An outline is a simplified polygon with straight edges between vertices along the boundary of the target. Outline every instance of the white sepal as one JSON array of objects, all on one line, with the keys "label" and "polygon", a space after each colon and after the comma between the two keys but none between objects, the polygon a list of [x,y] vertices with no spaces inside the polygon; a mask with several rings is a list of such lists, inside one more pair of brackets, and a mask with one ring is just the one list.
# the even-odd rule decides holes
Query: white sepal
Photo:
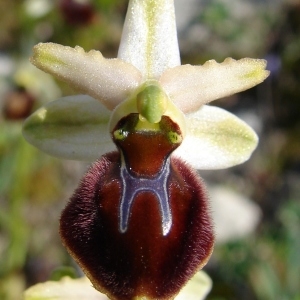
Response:
[{"label": "white sepal", "polygon": [[23,134],[26,140],[33,145],[43,151],[53,156],[74,160],[93,161],[97,159],[102,155],[116,149],[109,134],[108,127],[109,118],[111,113],[100,103],[91,97],[83,95],[73,96],[65,97],[49,103],[39,109],[35,112],[25,121],[23,129]]},{"label": "white sepal", "polygon": [[180,65],[180,57],[178,44],[174,8],[174,0],[151,0],[147,1],[141,0],[130,0],[127,13],[118,54],[119,58],[133,65],[142,72],[144,79],[158,79],[166,69]]},{"label": "white sepal", "polygon": [[258,141],[258,137],[251,127],[237,117],[223,109],[216,107],[204,105],[201,109],[186,116],[187,135],[182,144],[178,149],[174,151],[174,155],[179,156],[197,169],[218,169],[227,168],[245,162],[256,148]]}]

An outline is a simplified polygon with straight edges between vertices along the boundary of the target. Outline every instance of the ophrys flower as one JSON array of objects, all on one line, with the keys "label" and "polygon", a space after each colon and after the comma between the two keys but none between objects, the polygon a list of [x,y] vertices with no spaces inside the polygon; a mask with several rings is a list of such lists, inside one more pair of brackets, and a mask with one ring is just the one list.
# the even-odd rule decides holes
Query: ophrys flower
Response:
[{"label": "ophrys flower", "polygon": [[172,299],[191,276],[206,263],[213,249],[213,234],[205,188],[200,178],[180,157],[197,168],[224,168],[240,163],[249,158],[257,143],[257,136],[250,127],[236,117],[222,109],[205,105],[210,101],[247,89],[261,82],[268,76],[264,61],[252,59],[233,60],[229,58],[220,64],[210,60],[202,66],[180,65],[174,13],[173,0],[130,0],[117,60],[105,59],[100,52],[93,50],[87,53],[80,47],[71,48],[55,44],[40,44],[35,47],[32,62],[41,69],[52,74],[99,101],[86,96],[68,97],[50,103],[36,112],[24,124],[24,134],[28,141],[48,153],[71,159],[93,160],[104,154],[88,171],[62,214],[60,230],[63,242],[97,289],[106,293],[112,299]]}]

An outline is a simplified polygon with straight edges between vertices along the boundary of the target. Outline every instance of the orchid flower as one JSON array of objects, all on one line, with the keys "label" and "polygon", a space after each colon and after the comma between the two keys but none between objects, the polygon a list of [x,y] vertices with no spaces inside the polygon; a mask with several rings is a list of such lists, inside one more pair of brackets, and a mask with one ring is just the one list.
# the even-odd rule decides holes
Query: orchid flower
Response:
[{"label": "orchid flower", "polygon": [[221,64],[211,60],[201,66],[181,65],[178,46],[173,0],[130,0],[117,59],[105,59],[99,51],[92,50],[87,53],[80,47],[71,48],[51,43],[35,45],[31,62],[39,68],[66,82],[85,95],[66,97],[49,103],[35,112],[24,124],[24,136],[31,143],[47,153],[64,158],[92,161],[96,160],[84,177],[62,214],[60,225],[60,232],[64,245],[84,271],[96,289],[108,295],[109,299],[173,299],[192,276],[206,264],[213,250],[214,236],[209,210],[208,197],[202,180],[193,169],[215,169],[228,167],[247,161],[259,141],[253,130],[241,120],[223,109],[206,105],[212,101],[252,87],[262,82],[269,75],[264,60],[246,58],[237,61],[228,57]]}]

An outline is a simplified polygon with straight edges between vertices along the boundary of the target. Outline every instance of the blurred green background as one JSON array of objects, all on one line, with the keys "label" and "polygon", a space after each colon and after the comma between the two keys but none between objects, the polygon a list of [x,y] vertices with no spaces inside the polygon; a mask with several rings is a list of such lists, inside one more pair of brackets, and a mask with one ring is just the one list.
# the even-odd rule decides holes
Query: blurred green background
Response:
[{"label": "blurred green background", "polygon": [[[182,63],[201,64],[210,58],[221,62],[228,56],[238,59],[243,57],[266,58],[272,74],[264,83],[253,89],[213,103],[238,115],[254,127],[260,137],[260,144],[251,159],[245,164],[225,170],[199,172],[210,186],[226,188],[248,199],[261,212],[260,217],[245,235],[220,239],[211,260],[204,270],[213,278],[214,286],[207,299],[212,300],[230,299],[257,300],[300,300],[300,58],[300,0],[175,0]],[[76,268],[60,242],[58,231],[59,215],[88,164],[60,160],[47,156],[26,143],[21,134],[22,121],[34,110],[45,103],[61,96],[76,93],[66,85],[30,66],[28,62],[32,47],[39,42],[53,42],[71,46],[80,45],[86,50],[98,49],[107,57],[116,57],[127,5],[125,0],[95,0],[91,1],[67,0],[0,0],[0,218],[0,300],[22,300],[22,291],[32,284],[58,277],[61,267],[71,267],[68,271],[72,273]],[[228,214],[226,196],[213,209]]]}]

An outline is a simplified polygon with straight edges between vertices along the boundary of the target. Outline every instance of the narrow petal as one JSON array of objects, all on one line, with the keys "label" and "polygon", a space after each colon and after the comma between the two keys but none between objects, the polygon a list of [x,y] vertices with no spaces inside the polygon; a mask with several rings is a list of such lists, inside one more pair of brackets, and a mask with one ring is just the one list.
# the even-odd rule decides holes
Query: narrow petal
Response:
[{"label": "narrow petal", "polygon": [[103,105],[94,99],[88,96],[80,95],[82,96],[73,96],[65,97],[49,103],[35,112],[25,121],[23,129],[23,135],[27,141],[44,152],[57,157],[76,160],[93,161],[100,157],[104,153],[114,150],[115,147],[108,133],[108,124],[110,113]]},{"label": "narrow petal", "polygon": [[213,60],[207,61],[204,65],[200,66],[183,65],[167,70],[159,80],[165,90],[173,101],[184,113],[193,112],[200,108],[202,105],[217,99],[231,95],[235,93],[243,91],[252,87],[260,83],[268,77],[269,71],[265,70],[266,64],[265,60],[245,58],[240,60],[235,60],[231,58],[227,58],[221,64]]},{"label": "narrow petal", "polygon": [[119,59],[105,59],[99,51],[92,50],[87,53],[81,48],[77,46],[73,48],[52,43],[40,43],[34,47],[31,62],[37,67],[46,72],[47,72],[68,83],[73,87],[83,93],[89,95],[102,102],[107,108],[111,110],[117,105],[128,97],[137,87],[141,81],[141,73],[133,66]]},{"label": "narrow petal", "polygon": [[166,69],[180,65],[180,59],[177,36],[174,8],[174,0],[130,0],[119,50],[118,57],[127,62],[132,64],[142,72],[144,78],[158,79]]},{"label": "narrow petal", "polygon": [[178,149],[173,153],[181,157],[197,169],[218,169],[227,168],[242,163],[248,159],[257,146],[258,138],[254,131],[244,122],[237,117],[223,109],[216,107],[204,105],[200,110],[187,116],[187,135],[182,144]]}]

